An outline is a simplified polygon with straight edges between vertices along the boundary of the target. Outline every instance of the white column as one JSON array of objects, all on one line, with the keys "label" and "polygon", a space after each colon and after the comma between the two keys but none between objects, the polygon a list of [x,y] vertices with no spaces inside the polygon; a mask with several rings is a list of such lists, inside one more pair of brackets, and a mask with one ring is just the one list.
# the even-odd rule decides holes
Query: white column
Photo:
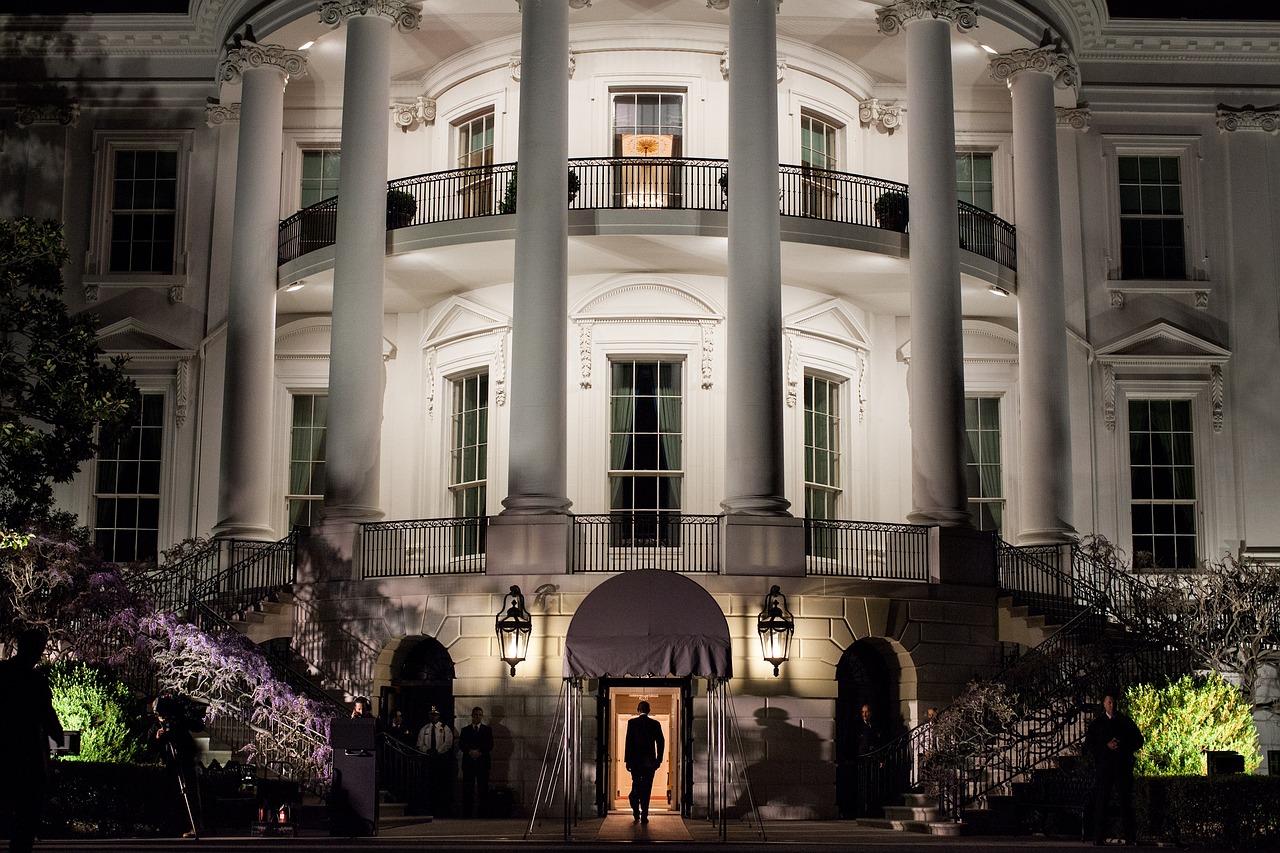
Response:
[{"label": "white column", "polygon": [[1077,70],[1060,47],[1050,44],[1032,50],[1020,49],[991,59],[993,77],[1008,81],[1013,103],[1014,186],[1017,229],[1020,429],[1020,469],[1028,477],[1034,476],[1034,487],[1021,489],[1019,544],[1051,544],[1071,541],[1076,537],[1072,519],[1072,477],[1067,359],[1065,288],[1053,85],[1074,86]]},{"label": "white column", "polygon": [[974,6],[943,0],[926,4],[915,0],[908,0],[877,10],[880,30],[889,36],[905,28],[907,45],[908,161],[910,208],[911,355],[910,378],[913,508],[907,519],[913,523],[951,527],[969,527],[964,462],[964,374],[958,236],[958,198],[956,189],[954,110],[950,32],[953,23],[964,31],[977,24]]},{"label": "white column", "polygon": [[219,70],[222,80],[242,82],[228,309],[218,509],[216,536],[261,539],[275,538],[271,522],[272,467],[271,452],[278,225],[284,89],[288,77],[305,73],[305,58],[279,46],[243,42],[228,53]]},{"label": "white column", "polygon": [[508,495],[503,499],[503,516],[567,514],[567,437],[568,211],[568,13],[570,0],[522,0],[522,23],[512,350],[509,399],[511,424]]},{"label": "white column", "polygon": [[379,0],[366,9],[363,5],[330,0],[321,7],[322,22],[346,24],[346,43],[338,209],[334,272],[324,515],[325,522],[363,522],[383,517],[379,504],[380,443],[383,414],[384,267],[386,236],[387,169],[390,120],[390,35],[393,24],[407,31],[417,27],[420,11],[398,0]]},{"label": "white column", "polygon": [[729,111],[728,284],[726,332],[727,363],[726,382],[727,406],[726,495],[721,504],[727,515],[790,516],[785,493],[783,429],[783,383],[777,83],[776,4],[771,0],[732,0],[729,6]]}]

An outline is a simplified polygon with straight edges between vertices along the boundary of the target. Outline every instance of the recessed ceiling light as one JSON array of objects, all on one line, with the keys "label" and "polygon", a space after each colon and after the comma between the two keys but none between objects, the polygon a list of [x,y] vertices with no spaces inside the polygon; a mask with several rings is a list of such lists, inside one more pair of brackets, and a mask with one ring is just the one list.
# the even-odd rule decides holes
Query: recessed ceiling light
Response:
[{"label": "recessed ceiling light", "polygon": [[1000,52],[987,44],[980,44],[980,48],[989,54],[995,55]]},{"label": "recessed ceiling light", "polygon": [[1006,297],[1010,296],[1010,292],[1006,289],[996,284],[991,284],[988,288],[988,292],[1000,297]]},{"label": "recessed ceiling light", "polygon": [[298,48],[298,50],[307,50],[315,44],[315,40],[309,40]]},{"label": "recessed ceiling light", "polygon": [[284,292],[296,292],[304,288],[306,283],[305,280],[300,280],[293,283],[284,288]]}]

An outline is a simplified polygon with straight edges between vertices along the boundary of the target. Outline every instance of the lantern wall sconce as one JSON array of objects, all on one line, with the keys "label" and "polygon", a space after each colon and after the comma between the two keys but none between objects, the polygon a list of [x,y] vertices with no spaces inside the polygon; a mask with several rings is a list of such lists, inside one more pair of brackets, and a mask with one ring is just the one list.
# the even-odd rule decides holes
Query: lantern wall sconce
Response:
[{"label": "lantern wall sconce", "polygon": [[757,625],[764,659],[773,665],[773,673],[775,677],[779,675],[779,666],[789,659],[789,646],[794,633],[794,618],[787,607],[786,596],[782,594],[778,585],[774,585],[765,599],[763,609],[759,615]]},{"label": "lantern wall sconce", "polygon": [[531,616],[525,607],[524,599],[519,587],[514,584],[504,598],[502,606],[495,619],[495,628],[499,643],[501,659],[509,665],[511,677],[515,675],[516,665],[525,660],[532,626]]}]

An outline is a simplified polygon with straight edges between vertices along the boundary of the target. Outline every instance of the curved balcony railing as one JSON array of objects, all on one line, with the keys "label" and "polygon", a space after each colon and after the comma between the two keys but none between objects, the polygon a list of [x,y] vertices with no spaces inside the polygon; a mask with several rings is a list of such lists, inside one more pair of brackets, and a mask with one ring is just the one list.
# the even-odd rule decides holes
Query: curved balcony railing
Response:
[{"label": "curved balcony railing", "polygon": [[[569,160],[570,189],[567,203],[569,210],[726,210],[730,183],[727,160],[690,158],[586,158]],[[781,165],[779,209],[782,215],[899,231],[907,231],[906,200],[908,185],[882,179],[804,166]],[[516,210],[515,164],[509,163],[431,173],[389,181],[387,229],[512,213]],[[1012,269],[1016,268],[1014,227],[990,212],[960,201],[958,208],[960,247]],[[278,259],[281,264],[336,242],[337,198],[331,198],[305,209],[280,222]]]}]

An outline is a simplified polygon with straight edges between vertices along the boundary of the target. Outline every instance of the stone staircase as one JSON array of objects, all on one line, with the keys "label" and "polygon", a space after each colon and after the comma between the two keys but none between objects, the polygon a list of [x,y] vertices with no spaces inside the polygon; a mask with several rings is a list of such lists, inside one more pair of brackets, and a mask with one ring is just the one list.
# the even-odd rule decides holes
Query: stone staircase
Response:
[{"label": "stone staircase", "polygon": [[911,832],[941,836],[956,836],[961,834],[961,826],[945,818],[941,813],[935,799],[920,793],[909,793],[902,795],[902,805],[882,807],[883,818],[858,818],[857,823],[862,826],[906,832]]}]

